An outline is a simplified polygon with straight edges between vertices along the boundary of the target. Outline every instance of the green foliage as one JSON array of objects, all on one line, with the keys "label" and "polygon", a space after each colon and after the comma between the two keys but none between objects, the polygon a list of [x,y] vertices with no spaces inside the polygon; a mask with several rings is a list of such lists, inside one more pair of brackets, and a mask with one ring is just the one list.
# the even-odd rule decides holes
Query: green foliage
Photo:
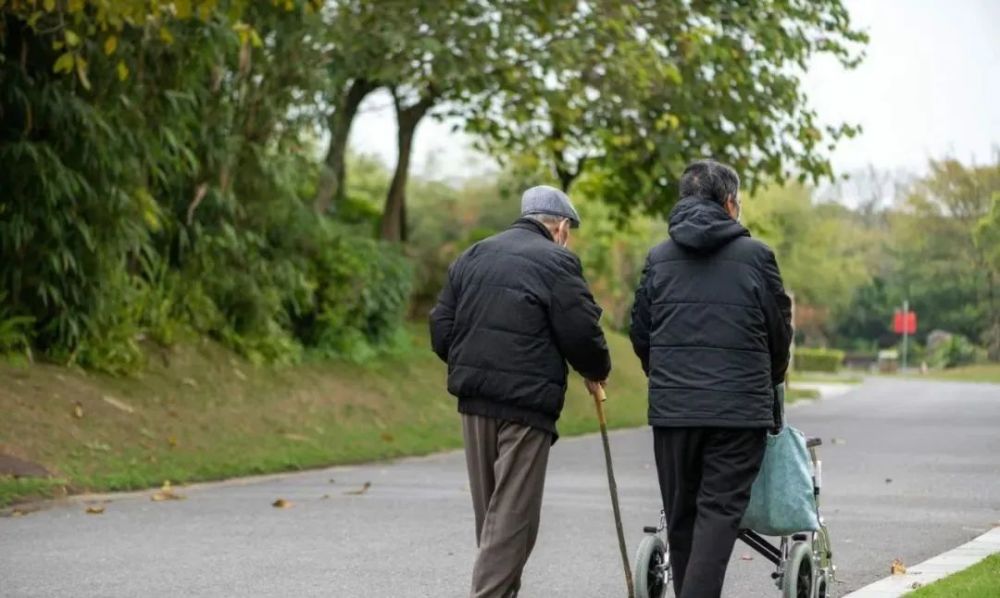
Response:
[{"label": "green foliage", "polygon": [[377,347],[391,344],[409,303],[412,275],[410,265],[397,250],[372,240],[345,235],[335,230],[325,231],[309,245],[302,248],[310,260],[307,284],[315,289],[312,307],[299,313],[297,327],[303,341],[322,356],[339,355],[361,361],[375,354]]},{"label": "green foliage", "polygon": [[666,238],[666,225],[649,218],[636,216],[621,224],[616,221],[614,208],[600,201],[591,176],[587,175],[579,184],[575,204],[580,214],[582,223],[581,228],[571,239],[570,248],[579,255],[592,292],[604,311],[603,320],[606,325],[618,331],[627,331],[630,321],[630,313],[634,295],[649,249]]},{"label": "green foliage", "polygon": [[866,34],[852,27],[847,9],[839,0],[812,2],[686,2],[653,0],[627,3],[559,2],[512,8],[522,16],[512,44],[524,67],[500,72],[484,103],[470,105],[469,129],[481,137],[486,148],[502,156],[533,154],[551,170],[565,189],[585,172],[596,174],[602,200],[614,205],[622,217],[634,211],[663,215],[677,199],[677,182],[685,165],[693,159],[710,155],[734,165],[751,188],[761,181],[798,177],[816,180],[832,175],[825,153],[840,137],[854,135],[858,129],[849,125],[821,126],[800,88],[800,78],[810,58],[826,53],[850,68],[859,61]]},{"label": "green foliage", "polygon": [[838,350],[832,349],[795,348],[794,357],[794,366],[796,371],[815,372],[838,372],[844,360],[845,352]]},{"label": "green foliage", "polygon": [[961,335],[954,334],[936,347],[927,357],[929,365],[938,368],[952,368],[982,362],[985,358],[984,350],[976,346],[967,338]]},{"label": "green foliage", "polygon": [[[372,229],[324,230],[307,207],[318,172],[308,134],[319,121],[328,72],[322,42],[325,23],[312,2],[227,3],[215,13],[216,3],[187,3],[195,15],[164,14],[159,4],[118,6],[111,12],[82,10],[83,3],[55,3],[36,19],[26,17],[24,4],[4,5],[0,14],[0,197],[0,308],[23,319],[4,322],[7,342],[20,346],[30,341],[45,357],[119,375],[143,368],[147,343],[169,345],[189,332],[213,336],[256,362],[295,362],[315,340],[299,323],[323,312],[326,338],[358,336],[372,348],[390,342],[401,318],[410,272],[399,256],[368,241]],[[51,69],[65,48],[56,47],[71,29],[82,33],[71,49],[74,63],[87,63],[73,78]],[[102,19],[146,8],[162,18],[128,19],[109,28],[113,49],[100,34]],[[121,53],[132,76],[123,77],[110,54]],[[306,245],[326,248],[306,258],[299,250]],[[345,351],[358,344],[340,341]]]},{"label": "green foliage", "polygon": [[839,204],[818,202],[811,197],[811,190],[800,185],[792,184],[780,188],[774,187],[765,189],[744,201],[745,223],[754,235],[770,245],[776,254],[786,287],[796,298],[796,329],[800,340],[810,344],[820,344],[827,341],[832,322],[845,313],[856,290],[868,281],[871,269],[868,259],[873,241],[866,231],[857,227],[851,212]]},{"label": "green foliage", "polygon": [[981,166],[966,166],[954,160],[931,162],[929,175],[917,182],[898,208],[889,216],[889,238],[886,245],[893,258],[890,277],[900,299],[907,298],[919,315],[920,332],[925,334],[937,328],[986,342],[994,359],[1000,356],[1000,347],[996,332],[1000,327],[1000,235],[995,234],[993,227],[995,195],[1000,194],[1000,155],[992,164]]},{"label": "green foliage", "polygon": [[25,353],[30,355],[32,325],[34,320],[30,317],[12,315],[4,305],[5,293],[0,290],[0,356],[12,353]]}]

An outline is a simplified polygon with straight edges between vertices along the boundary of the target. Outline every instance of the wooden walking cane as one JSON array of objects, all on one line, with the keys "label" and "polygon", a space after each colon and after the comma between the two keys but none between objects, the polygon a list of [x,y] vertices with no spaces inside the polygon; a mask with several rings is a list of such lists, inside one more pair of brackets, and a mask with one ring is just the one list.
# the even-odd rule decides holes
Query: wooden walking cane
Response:
[{"label": "wooden walking cane", "polygon": [[596,389],[593,394],[598,417],[604,452],[610,492],[620,550],[627,586],[628,598],[634,598],[634,588],[631,570],[625,541],[619,504],[617,487],[614,475],[603,402],[607,400],[603,386],[597,385]]}]

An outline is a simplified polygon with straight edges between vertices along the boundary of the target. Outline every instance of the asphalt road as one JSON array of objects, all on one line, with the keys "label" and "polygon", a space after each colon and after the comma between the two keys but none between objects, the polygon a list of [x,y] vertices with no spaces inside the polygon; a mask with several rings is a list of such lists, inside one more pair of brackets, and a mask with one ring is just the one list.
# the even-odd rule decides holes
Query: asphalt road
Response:
[{"label": "asphalt road", "polygon": [[[84,502],[74,501],[20,517],[0,519],[0,597],[45,596],[101,597],[192,596],[462,597],[465,593],[474,552],[472,515],[462,454],[452,453],[423,458],[181,489],[187,500],[152,503],[149,493],[113,496],[101,515],[84,514]],[[1000,522],[1000,386],[873,379],[844,396],[791,407],[788,420],[807,434],[823,437],[824,503],[840,572],[838,596],[886,575],[894,557],[913,564],[970,540]],[[598,437],[561,440],[553,449],[539,543],[524,575],[523,597],[605,597],[625,595]],[[648,429],[614,432],[612,440],[629,546],[636,547],[644,524],[656,523],[659,508]],[[776,596],[765,560],[738,543],[727,580],[726,597]],[[289,509],[271,507],[278,497],[293,501]],[[367,482],[372,486],[362,495],[347,495]]]}]

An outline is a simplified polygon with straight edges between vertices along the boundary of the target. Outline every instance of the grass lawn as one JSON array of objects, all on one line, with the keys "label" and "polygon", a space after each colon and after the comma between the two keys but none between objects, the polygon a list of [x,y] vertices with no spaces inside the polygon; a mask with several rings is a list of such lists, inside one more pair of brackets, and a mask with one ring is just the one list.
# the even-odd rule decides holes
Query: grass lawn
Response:
[{"label": "grass lawn", "polygon": [[[411,344],[397,354],[362,365],[340,362],[311,363],[289,368],[255,367],[211,342],[179,347],[155,356],[143,375],[123,380],[50,365],[0,364],[0,452],[43,465],[56,476],[56,481],[0,477],[0,506],[27,499],[88,491],[132,490],[158,486],[166,479],[176,484],[430,453],[461,446],[461,432],[454,399],[445,392],[446,369],[431,352],[424,325],[410,327]],[[606,409],[611,427],[639,426],[646,423],[646,381],[626,336],[608,334],[615,365],[609,384]],[[593,403],[578,376],[573,374],[559,429],[564,436],[597,430]]]},{"label": "grass lawn", "polygon": [[982,364],[942,370],[931,371],[924,377],[943,380],[957,381],[976,382],[1000,383],[1000,364]]},{"label": "grass lawn", "polygon": [[786,404],[793,403],[796,401],[804,399],[815,399],[820,398],[821,394],[817,389],[789,387],[786,390],[785,400]]},{"label": "grass lawn", "polygon": [[974,566],[954,574],[911,593],[905,594],[910,598],[995,598],[1000,595],[1000,552],[990,556]]}]

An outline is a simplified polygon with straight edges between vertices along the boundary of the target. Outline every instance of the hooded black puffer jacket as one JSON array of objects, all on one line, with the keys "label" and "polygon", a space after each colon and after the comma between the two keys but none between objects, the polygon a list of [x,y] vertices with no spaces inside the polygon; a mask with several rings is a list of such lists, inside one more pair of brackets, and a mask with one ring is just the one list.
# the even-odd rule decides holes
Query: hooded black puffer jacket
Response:
[{"label": "hooded black puffer jacket", "polygon": [[599,321],[601,313],[587,287],[578,257],[553,242],[551,234],[542,224],[530,219],[519,219],[507,230],[475,244],[453,263],[430,320],[432,346],[437,355],[448,364],[448,391],[459,398],[459,412],[518,422],[556,434],[555,424],[563,407],[567,381],[567,362],[587,379],[604,380],[610,372],[610,357]]},{"label": "hooded black puffer jacket", "polygon": [[773,386],[783,380],[787,368],[791,335],[791,309],[773,252],[764,244],[751,238],[747,229],[730,217],[718,203],[698,198],[683,198],[670,213],[670,239],[654,247],[649,253],[632,311],[631,340],[649,379],[649,423],[654,426],[675,427],[726,427],[741,428],[770,427],[773,423]]}]

